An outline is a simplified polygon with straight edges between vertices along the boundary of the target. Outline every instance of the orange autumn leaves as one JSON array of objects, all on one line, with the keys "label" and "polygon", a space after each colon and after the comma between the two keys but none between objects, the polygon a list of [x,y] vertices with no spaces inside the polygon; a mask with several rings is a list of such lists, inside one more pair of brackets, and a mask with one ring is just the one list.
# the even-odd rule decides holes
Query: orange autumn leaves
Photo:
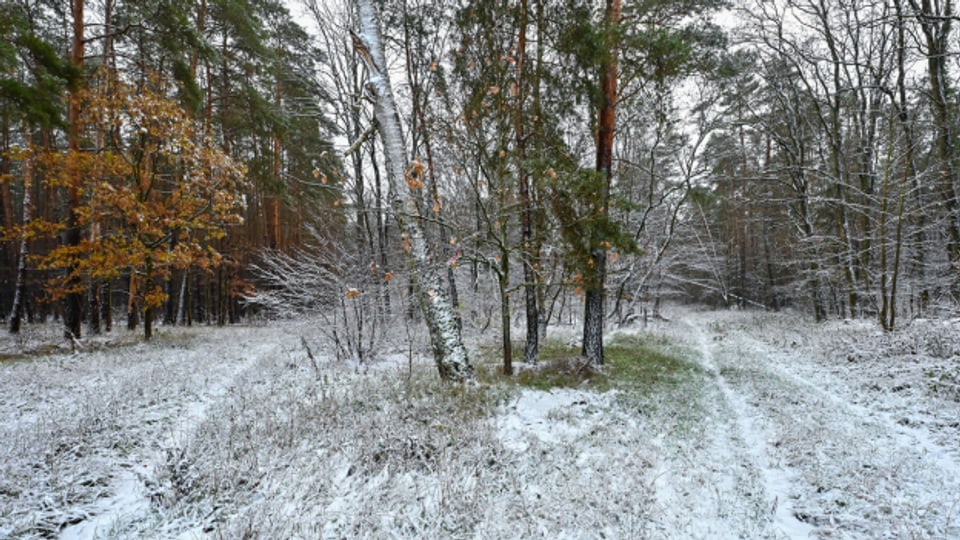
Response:
[{"label": "orange autumn leaves", "polygon": [[[162,91],[162,82],[154,81],[140,89],[100,73],[99,85],[81,96],[84,141],[79,152],[33,149],[22,156],[30,161],[37,180],[50,187],[79,189],[81,204],[75,210],[83,239],[78,246],[61,245],[35,260],[39,268],[61,270],[48,289],[54,298],[70,293],[69,282],[82,289],[89,280],[114,279],[127,271],[142,284],[145,308],[159,306],[165,299],[159,285],[174,269],[192,268],[209,269],[220,264],[221,257],[212,244],[224,236],[229,225],[242,223],[244,168],[222,151],[200,125]],[[62,224],[35,221],[16,233],[47,234],[64,229]]]}]

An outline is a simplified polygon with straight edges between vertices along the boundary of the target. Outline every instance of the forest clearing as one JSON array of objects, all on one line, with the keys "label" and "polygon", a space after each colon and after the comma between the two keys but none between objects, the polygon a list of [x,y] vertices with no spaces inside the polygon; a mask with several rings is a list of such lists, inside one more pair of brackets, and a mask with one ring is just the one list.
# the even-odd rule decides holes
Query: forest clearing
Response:
[{"label": "forest clearing", "polygon": [[[60,329],[31,325],[17,343],[4,337],[0,382],[0,537],[17,538],[954,538],[960,535],[960,409],[958,321],[915,320],[901,332],[884,333],[874,325],[855,321],[807,322],[799,314],[752,311],[709,311],[669,305],[666,319],[624,328],[608,336],[608,364],[596,378],[564,387],[520,363],[516,379],[496,375],[492,361],[475,357],[478,383],[443,384],[429,361],[426,331],[411,336],[416,349],[386,347],[362,363],[323,353],[314,321],[295,321],[224,327],[161,327],[151,343],[122,332],[74,351],[11,354]],[[544,356],[578,358],[579,350],[568,345],[573,329],[551,326]]]}]

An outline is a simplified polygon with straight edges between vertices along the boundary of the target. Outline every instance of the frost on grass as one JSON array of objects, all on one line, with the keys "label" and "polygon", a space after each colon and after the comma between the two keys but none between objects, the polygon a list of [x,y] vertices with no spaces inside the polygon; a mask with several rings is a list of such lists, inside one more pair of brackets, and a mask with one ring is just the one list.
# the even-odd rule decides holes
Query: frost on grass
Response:
[{"label": "frost on grass", "polygon": [[[460,526],[456,516],[472,516],[476,500],[469,488],[497,467],[497,450],[480,424],[487,397],[469,388],[452,395],[427,374],[416,372],[414,381],[380,372],[358,373],[348,364],[326,364],[319,377],[309,376],[298,366],[266,359],[257,368],[236,381],[235,390],[208,413],[208,420],[199,425],[192,439],[159,467],[154,495],[168,519],[227,537],[274,537],[363,536],[379,531],[406,531],[409,537],[427,530],[440,531]],[[483,463],[484,468],[474,467],[462,478],[461,454]]]},{"label": "frost on grass", "polygon": [[660,329],[677,340],[690,342],[714,360],[718,380],[727,385],[734,400],[743,404],[733,411],[751,424],[756,445],[762,445],[765,476],[778,479],[774,501],[780,508],[787,504],[794,519],[810,526],[811,536],[841,538],[893,537],[898,538],[951,538],[960,535],[960,477],[956,424],[959,405],[929,382],[946,362],[956,362],[956,357],[942,358],[943,347],[935,346],[947,325],[920,323],[908,333],[883,334],[870,324],[839,321],[816,326],[789,314],[712,313],[685,312],[682,325]]},{"label": "frost on grass", "polygon": [[[0,537],[35,538],[55,535],[89,537],[95,532],[84,529],[99,516],[120,515],[149,508],[141,503],[140,487],[157,455],[191,418],[191,410],[204,401],[213,387],[228,381],[233,371],[243,364],[242,350],[250,347],[257,337],[245,337],[238,328],[223,335],[234,343],[229,347],[197,339],[197,335],[183,330],[149,344],[122,345],[13,361],[0,364],[0,446]],[[113,523],[96,523],[100,534]]]},{"label": "frost on grass", "polygon": [[[672,322],[655,322],[643,332],[631,328],[611,338],[609,384],[535,391],[497,383],[464,387],[440,383],[425,359],[362,364],[335,361],[315,346],[310,323],[274,323],[267,327],[163,331],[156,342],[147,345],[123,342],[74,354],[56,353],[0,363],[0,538],[213,538],[462,538],[960,538],[960,458],[956,420],[960,407],[947,382],[957,363],[956,324],[917,320],[908,332],[885,335],[861,323],[808,324],[795,315],[672,309]],[[312,361],[301,344],[305,339],[314,350]]]},{"label": "frost on grass", "polygon": [[165,514],[185,523],[208,519],[202,527],[227,537],[261,536],[342,538],[395,536],[410,538],[465,536],[493,537],[538,536],[580,538],[605,530],[616,536],[639,531],[643,522],[643,477],[650,464],[636,446],[639,432],[609,417],[611,400],[587,393],[542,410],[546,423],[564,431],[564,436],[539,438],[536,430],[521,452],[510,441],[525,434],[522,418],[514,437],[504,434],[503,418],[519,403],[499,392],[475,388],[454,389],[436,382],[432,370],[415,371],[413,379],[344,373],[333,366],[318,380],[310,380],[279,367],[267,377],[242,382],[228,403],[199,428],[196,439],[159,476]]},{"label": "frost on grass", "polygon": [[520,536],[577,538],[594,537],[644,537],[651,495],[653,449],[646,439],[640,418],[623,409],[612,391],[604,394],[572,389],[556,389],[548,391],[526,389],[501,409],[498,419],[498,438],[509,454],[512,480],[517,486],[505,499],[495,502],[497,510],[511,518],[493,530],[495,537],[510,537],[511,530],[516,530]]}]

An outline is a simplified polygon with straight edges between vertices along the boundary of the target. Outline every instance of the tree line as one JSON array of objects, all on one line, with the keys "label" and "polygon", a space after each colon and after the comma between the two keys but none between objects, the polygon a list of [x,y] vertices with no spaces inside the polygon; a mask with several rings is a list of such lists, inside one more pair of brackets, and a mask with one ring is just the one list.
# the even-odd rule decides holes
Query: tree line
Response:
[{"label": "tree line", "polygon": [[[297,25],[281,1],[23,1],[5,0],[0,11],[0,61],[4,75],[0,91],[2,252],[0,302],[15,333],[24,319],[62,318],[68,338],[80,338],[84,320],[92,334],[111,329],[114,312],[125,313],[129,328],[142,324],[148,339],[156,316],[167,322],[235,321],[242,315],[241,294],[252,285],[246,267],[260,248],[285,249],[300,242],[306,217],[336,204],[341,197],[336,189],[312,189],[315,176],[336,179],[338,162],[329,143],[332,128],[322,111],[323,92],[314,76],[314,66],[324,57],[301,26]],[[334,229],[340,225],[332,209],[327,223]]]},{"label": "tree line", "polygon": [[866,317],[891,331],[906,318],[955,313],[960,296],[960,42],[951,0],[632,1],[633,0],[300,0],[297,21],[282,3],[262,0],[5,2],[1,89],[5,310],[41,317],[60,310],[71,335],[79,336],[79,314],[96,329],[115,306],[149,326],[153,309],[170,322],[237,320],[245,311],[316,312],[328,318],[330,337],[346,355],[374,350],[392,321],[412,316],[419,303],[430,325],[436,301],[451,306],[437,335],[499,327],[504,372],[513,369],[514,326],[524,329],[522,356],[534,362],[549,322],[579,320],[583,356],[601,364],[603,328],[657,313],[662,298],[780,310],[795,307],[816,318]]}]

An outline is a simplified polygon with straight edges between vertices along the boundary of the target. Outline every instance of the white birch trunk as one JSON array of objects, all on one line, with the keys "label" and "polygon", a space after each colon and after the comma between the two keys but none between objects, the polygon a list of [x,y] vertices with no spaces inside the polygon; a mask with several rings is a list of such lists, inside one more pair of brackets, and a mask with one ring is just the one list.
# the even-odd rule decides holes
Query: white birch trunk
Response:
[{"label": "white birch trunk", "polygon": [[186,302],[187,289],[189,281],[188,279],[189,275],[189,269],[184,269],[181,281],[180,292],[178,300],[178,304],[175,324],[181,326],[185,325],[186,319],[186,311],[187,307]]},{"label": "white birch trunk", "polygon": [[408,185],[400,121],[387,72],[377,17],[373,0],[356,0],[360,24],[360,36],[355,38],[356,51],[362,56],[369,70],[369,89],[374,93],[376,100],[375,115],[384,148],[387,180],[391,210],[405,237],[406,258],[417,286],[420,305],[429,329],[435,362],[442,378],[460,381],[472,378],[473,374],[453,308],[436,267],[432,263],[428,247],[417,209],[413,185]]},{"label": "white birch trunk", "polygon": [[[9,322],[9,333],[18,334],[21,328],[25,305],[26,269],[26,261],[28,254],[27,232],[22,232],[20,240],[14,299]],[[32,202],[31,197],[32,183],[31,178],[32,172],[31,157],[26,160],[26,168],[24,176],[23,215],[22,223],[26,227],[32,219]]]}]

